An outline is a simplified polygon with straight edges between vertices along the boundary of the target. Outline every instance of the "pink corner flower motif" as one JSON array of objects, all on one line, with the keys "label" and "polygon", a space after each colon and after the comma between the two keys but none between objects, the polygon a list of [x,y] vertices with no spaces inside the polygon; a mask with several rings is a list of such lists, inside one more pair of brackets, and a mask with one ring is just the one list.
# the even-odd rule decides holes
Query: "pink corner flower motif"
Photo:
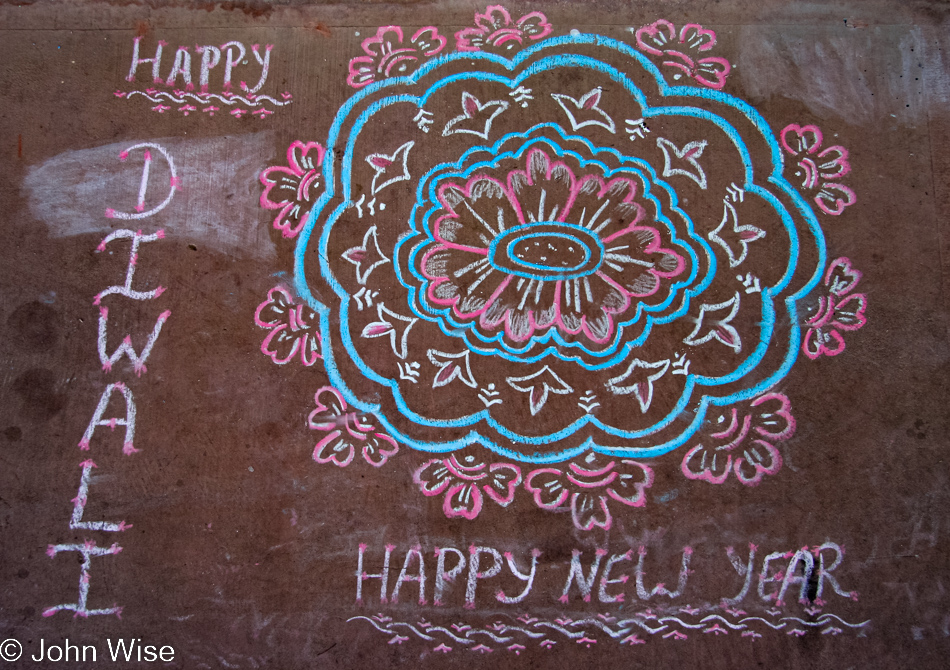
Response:
[{"label": "pink corner flower motif", "polygon": [[359,412],[351,411],[339,391],[330,386],[324,386],[317,391],[314,397],[316,407],[308,416],[308,426],[312,429],[326,434],[316,445],[313,452],[314,461],[321,463],[332,463],[340,467],[347,467],[353,460],[358,449],[365,461],[375,467],[380,467],[399,451],[398,444],[389,436],[379,431],[371,421],[372,416]]},{"label": "pink corner flower motif", "polygon": [[474,456],[469,455],[459,458],[453,455],[445,459],[429,460],[417,469],[412,477],[425,496],[444,495],[443,510],[447,518],[461,517],[471,520],[477,517],[483,506],[484,494],[505,508],[513,501],[516,487],[522,482],[521,468],[513,464],[501,463],[486,464],[477,462]]},{"label": "pink corner flower motif", "polygon": [[802,349],[806,356],[814,360],[822,355],[835,356],[843,352],[846,347],[843,332],[858,330],[866,324],[865,312],[868,298],[862,293],[851,293],[862,277],[862,273],[853,268],[849,259],[842,257],[833,260],[825,274],[823,285],[823,295],[819,295],[817,305],[811,309],[813,313],[806,321],[807,330],[804,337]]},{"label": "pink corner flower motif", "polygon": [[525,481],[525,488],[533,494],[535,503],[543,509],[552,510],[563,506],[569,502],[575,527],[588,532],[596,526],[606,530],[611,528],[613,519],[608,504],[612,500],[631,507],[642,507],[646,501],[646,490],[652,486],[654,475],[650,467],[633,460],[611,461],[604,465],[597,464],[591,454],[585,460],[585,465],[571,462],[566,471],[554,468],[540,468],[529,473]]},{"label": "pink corner flower motif", "polygon": [[751,401],[720,409],[711,427],[702,431],[697,438],[700,442],[689,449],[682,461],[681,470],[687,478],[717,484],[725,483],[732,472],[743,485],[757,486],[766,475],[775,475],[782,468],[782,457],[774,443],[787,440],[794,435],[796,425],[789,399],[783,394],[771,392],[759,396]]},{"label": "pink corner flower motif", "polygon": [[475,12],[475,27],[466,28],[456,33],[457,49],[466,52],[485,50],[491,47],[507,50],[511,50],[524,45],[527,40],[538,40],[552,33],[552,27],[542,12],[531,12],[521,16],[517,21],[513,21],[507,9],[500,5],[489,5],[483,13]]},{"label": "pink corner flower motif", "polygon": [[729,61],[721,57],[702,55],[716,45],[716,33],[695,23],[686,24],[677,32],[674,24],[662,19],[640,28],[635,32],[637,48],[646,53],[663,58],[662,65],[681,71],[673,75],[674,81],[686,76],[705,86],[718,90],[722,89],[731,70]]},{"label": "pink corner flower motif", "polygon": [[312,203],[316,200],[320,187],[321,168],[325,151],[319,143],[294,141],[287,150],[287,166],[272,166],[265,169],[259,177],[264,189],[260,197],[260,205],[265,209],[279,211],[274,221],[274,229],[281,230],[284,238],[294,238],[304,226]]},{"label": "pink corner flower motif", "polygon": [[443,50],[447,42],[434,26],[420,27],[405,44],[402,27],[389,25],[378,28],[375,36],[365,39],[362,43],[362,49],[368,55],[355,57],[349,61],[349,72],[347,83],[354,88],[360,88],[383,79],[407,75],[414,71],[418,62],[424,58],[434,56]]},{"label": "pink corner flower motif", "polygon": [[267,299],[257,306],[254,319],[258,326],[270,331],[261,345],[261,351],[279,365],[284,365],[299,355],[300,360],[304,366],[311,366],[321,357],[321,338],[316,323],[316,314],[305,305],[296,303],[291,293],[284,286],[276,286],[268,291]]},{"label": "pink corner flower motif", "polygon": [[848,158],[848,150],[838,144],[821,150],[823,136],[821,130],[815,125],[800,126],[796,124],[790,124],[783,129],[781,135],[781,143],[786,153],[792,156],[791,162],[797,165],[795,176],[801,179],[802,188],[813,196],[814,202],[827,214],[837,216],[856,201],[856,195],[851,188],[837,182],[851,171],[851,167]]}]

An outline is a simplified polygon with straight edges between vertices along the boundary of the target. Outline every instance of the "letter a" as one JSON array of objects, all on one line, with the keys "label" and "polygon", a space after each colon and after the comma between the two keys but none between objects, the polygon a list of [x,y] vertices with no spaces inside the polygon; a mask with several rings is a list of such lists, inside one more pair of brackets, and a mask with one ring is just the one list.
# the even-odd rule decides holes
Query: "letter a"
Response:
[{"label": "letter a", "polygon": [[[89,450],[91,440],[95,431],[98,426],[108,426],[112,429],[119,425],[125,426],[125,437],[122,451],[127,455],[140,451],[133,446],[136,410],[132,391],[121,382],[117,382],[107,386],[100,398],[97,408],[79,444],[80,449]],[[119,390],[126,402],[126,415],[124,419],[114,417],[110,419],[102,419],[114,390]]]}]

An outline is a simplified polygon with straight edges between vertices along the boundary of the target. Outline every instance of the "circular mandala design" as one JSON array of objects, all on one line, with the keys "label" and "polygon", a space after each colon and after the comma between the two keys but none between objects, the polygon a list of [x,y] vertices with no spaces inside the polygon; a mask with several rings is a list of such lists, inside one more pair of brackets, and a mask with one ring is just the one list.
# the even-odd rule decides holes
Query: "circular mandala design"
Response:
[{"label": "circular mandala design", "polygon": [[[516,461],[557,464],[589,450],[617,457],[657,456],[686,443],[711,411],[753,399],[775,386],[794,364],[801,344],[799,301],[820,282],[825,264],[824,241],[810,206],[783,177],[782,147],[765,121],[745,102],[712,88],[668,85],[659,69],[629,45],[599,36],[544,39],[509,58],[481,51],[438,55],[413,73],[366,84],[343,106],[334,121],[321,167],[325,189],[297,239],[295,288],[319,314],[323,362],[343,404],[372,415],[396,441],[422,451],[446,453],[477,445]],[[706,472],[705,455],[695,452],[689,471]]]}]

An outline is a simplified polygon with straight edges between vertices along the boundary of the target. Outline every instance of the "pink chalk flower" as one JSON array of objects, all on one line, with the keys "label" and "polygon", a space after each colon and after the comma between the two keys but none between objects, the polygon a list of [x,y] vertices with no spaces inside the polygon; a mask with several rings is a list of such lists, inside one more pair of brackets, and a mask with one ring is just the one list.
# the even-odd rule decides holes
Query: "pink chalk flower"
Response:
[{"label": "pink chalk flower", "polygon": [[866,322],[865,312],[868,299],[865,294],[852,292],[862,278],[862,273],[852,267],[851,262],[848,258],[840,257],[830,264],[824,278],[822,294],[818,296],[818,303],[809,310],[810,315],[805,324],[807,328],[802,347],[803,352],[813,360],[823,355],[835,356],[843,352],[846,347],[843,333],[860,329]]},{"label": "pink chalk flower", "polygon": [[504,508],[513,501],[516,487],[522,482],[521,469],[516,465],[504,463],[494,463],[490,465],[477,461],[473,455],[458,457],[453,455],[445,459],[433,459],[426,462],[415,471],[413,478],[425,496],[444,495],[443,510],[447,518],[462,517],[470,520],[477,517],[482,508],[485,494]]},{"label": "pink chalk flower", "polygon": [[255,323],[260,327],[270,331],[261,345],[261,351],[279,365],[283,365],[289,362],[299,354],[300,362],[306,366],[311,366],[321,357],[321,338],[316,323],[316,314],[305,305],[296,303],[291,293],[284,286],[276,286],[268,291],[267,299],[258,305],[255,315]]},{"label": "pink chalk flower", "polygon": [[630,507],[642,507],[646,501],[646,490],[652,486],[655,475],[650,467],[632,460],[610,461],[602,465],[591,452],[585,459],[583,464],[571,462],[566,471],[554,468],[539,468],[528,474],[525,481],[525,488],[532,493],[536,504],[543,509],[553,510],[570,504],[574,526],[580,530],[589,531],[596,526],[606,530],[611,528],[613,518],[608,504],[612,500]]},{"label": "pink chalk flower", "polygon": [[795,177],[801,179],[802,189],[811,196],[820,209],[830,215],[839,215],[857,200],[853,189],[838,182],[852,170],[848,158],[848,150],[838,144],[822,149],[823,137],[821,130],[815,125],[800,126],[796,124],[790,124],[783,129],[781,135],[781,145],[792,158],[789,164],[796,165]]},{"label": "pink chalk flower", "polygon": [[687,478],[717,484],[725,483],[732,472],[743,485],[757,486],[766,475],[775,475],[782,466],[782,456],[775,446],[776,442],[787,440],[794,434],[796,425],[789,399],[783,394],[771,392],[759,396],[751,401],[720,409],[699,433],[695,443],[684,456],[680,469]]},{"label": "pink chalk flower", "polygon": [[[565,335],[582,335],[599,344],[608,343],[624,313],[642,303],[661,300],[662,288],[685,269],[684,257],[663,245],[658,229],[641,224],[646,212],[637,182],[627,177],[605,178],[598,174],[577,174],[568,163],[552,158],[542,149],[531,149],[520,167],[499,178],[477,173],[463,184],[446,183],[437,191],[443,214],[433,224],[434,243],[421,258],[422,275],[429,281],[425,297],[433,304],[450,310],[460,320],[474,322],[488,334],[501,330],[515,342],[527,342],[538,334],[555,328]],[[565,278],[548,281],[525,281],[522,270],[528,263],[553,275],[562,270]],[[548,251],[557,243],[564,258],[549,261]],[[505,225],[486,231],[483,221],[503,220]],[[568,270],[590,270],[586,276],[574,278]],[[564,237],[562,231],[571,230],[573,237]]]},{"label": "pink chalk flower", "polygon": [[366,462],[375,467],[380,467],[398,452],[398,445],[390,436],[378,431],[370,415],[351,410],[338,390],[330,386],[324,386],[317,391],[314,397],[316,407],[308,416],[308,426],[312,429],[326,434],[317,443],[313,452],[313,459],[320,463],[331,463],[344,468],[352,462],[358,450]]},{"label": "pink chalk flower", "polygon": [[414,71],[421,60],[435,55],[442,51],[448,41],[432,26],[426,26],[416,31],[406,43],[402,27],[389,25],[378,28],[375,36],[365,39],[362,43],[362,49],[368,55],[355,57],[349,61],[349,74],[346,82],[356,89],[387,78],[407,75]]},{"label": "pink chalk flower", "polygon": [[474,51],[487,50],[492,47],[505,50],[511,50],[524,45],[527,40],[538,40],[552,33],[552,27],[542,12],[530,12],[514,21],[506,8],[500,5],[489,5],[483,13],[475,13],[475,27],[466,28],[456,33],[457,47],[458,51]]},{"label": "pink chalk flower", "polygon": [[663,57],[662,64],[680,71],[673,75],[674,81],[686,76],[705,86],[718,90],[722,89],[731,70],[731,64],[724,57],[702,56],[716,45],[716,33],[695,23],[686,24],[677,32],[675,24],[662,19],[640,28],[635,32],[637,48],[651,55]]},{"label": "pink chalk flower", "polygon": [[325,150],[319,143],[294,141],[287,150],[287,166],[278,165],[266,168],[259,177],[264,189],[259,199],[262,208],[279,211],[274,221],[274,229],[281,230],[284,238],[294,238],[304,226],[311,206],[319,194],[321,171]]}]

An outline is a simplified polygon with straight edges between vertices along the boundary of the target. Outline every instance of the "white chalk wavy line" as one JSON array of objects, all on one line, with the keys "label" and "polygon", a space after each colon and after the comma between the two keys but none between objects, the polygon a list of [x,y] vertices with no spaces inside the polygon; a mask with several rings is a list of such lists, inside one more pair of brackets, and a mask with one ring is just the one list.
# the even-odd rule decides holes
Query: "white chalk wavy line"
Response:
[{"label": "white chalk wavy line", "polygon": [[240,102],[250,107],[259,106],[259,101],[265,101],[277,106],[284,106],[292,102],[290,100],[283,102],[277,100],[269,96],[258,96],[252,101],[241,96],[235,95],[227,98],[218,94],[208,94],[201,96],[190,93],[185,93],[179,98],[168,92],[158,92],[155,97],[142,91],[130,91],[126,97],[129,98],[136,94],[141,95],[153,102],[169,101],[178,104],[182,104],[186,102],[185,98],[189,97],[198,102],[204,104],[210,103],[212,98],[219,100],[222,104],[231,105]]},{"label": "white chalk wavy line", "polygon": [[[573,621],[566,625],[571,627],[594,626],[602,630],[612,638],[616,639],[627,635],[635,624],[651,635],[669,630],[670,626],[663,622],[677,623],[686,629],[698,629],[707,627],[710,621],[720,621],[733,630],[748,629],[747,622],[758,621],[775,630],[786,630],[787,622],[794,621],[806,626],[814,627],[827,625],[833,619],[850,628],[862,628],[870,623],[870,620],[855,624],[849,623],[837,615],[830,613],[824,613],[815,622],[809,622],[796,617],[784,617],[777,624],[760,617],[746,617],[736,622],[732,622],[719,615],[709,615],[696,624],[690,624],[676,617],[668,616],[658,619],[659,627],[650,628],[642,618],[637,617],[616,622],[617,630],[613,629],[598,619],[590,618]],[[516,626],[504,626],[500,636],[487,629],[473,628],[466,630],[464,638],[443,627],[433,626],[426,629],[427,633],[441,632],[455,642],[467,645],[473,644],[472,636],[478,634],[486,635],[499,644],[513,641],[513,637],[504,635],[513,632],[519,632],[530,638],[544,637],[543,633]],[[356,616],[347,620],[351,621],[360,619],[370,622],[377,630],[392,635],[398,634],[393,628],[399,626],[407,628],[424,640],[434,641],[436,638],[421,632],[412,624],[400,622],[391,622],[385,628],[372,619],[364,616]],[[572,640],[587,635],[588,630],[572,631],[568,630],[562,625],[545,621],[536,621],[529,624],[533,628],[546,628],[555,630]]]},{"label": "white chalk wavy line", "polygon": [[487,635],[496,642],[503,643],[509,642],[513,640],[513,637],[500,637],[493,633],[487,630],[479,629],[474,629],[466,632],[466,636],[470,637],[474,634],[482,634]]},{"label": "white chalk wavy line", "polygon": [[547,622],[539,622],[532,624],[537,627],[542,627],[551,628],[560,632],[569,638],[574,639],[583,636],[585,632],[571,632],[556,624]]},{"label": "white chalk wavy line", "polygon": [[442,627],[431,627],[427,630],[435,631],[439,631],[443,632],[448,636],[457,642],[464,644],[472,644],[474,641],[468,639],[457,636],[447,629]]},{"label": "white chalk wavy line", "polygon": [[629,633],[630,631],[630,627],[620,628],[619,630],[615,631],[609,627],[603,622],[599,620],[589,618],[572,622],[570,626],[593,625],[601,629],[611,637],[616,639]]},{"label": "white chalk wavy line", "polygon": [[744,623],[747,621],[760,621],[775,630],[780,630],[784,628],[786,624],[782,623],[776,625],[767,620],[760,617],[748,617],[741,620],[740,619],[740,623]]},{"label": "white chalk wavy line", "polygon": [[863,622],[857,624],[853,624],[846,621],[837,615],[830,613],[826,613],[819,616],[819,621],[829,618],[833,618],[838,620],[842,624],[852,628],[860,628],[865,626],[871,623],[871,620],[867,620]]},{"label": "white chalk wavy line", "polygon": [[356,620],[363,620],[367,621],[376,628],[382,632],[389,634],[396,634],[396,632],[390,629],[384,628],[379,625],[372,619],[368,617],[364,616],[351,617],[351,618],[346,621],[349,622]]},{"label": "white chalk wavy line", "polygon": [[542,633],[534,631],[530,631],[524,628],[513,626],[504,626],[503,633],[509,631],[517,631],[522,633],[529,637],[534,638],[544,637],[546,633]]},{"label": "white chalk wavy line", "polygon": [[668,616],[667,617],[663,617],[658,620],[660,623],[670,621],[675,621],[685,628],[691,629],[695,629],[704,628],[705,624],[701,623],[697,624],[689,624],[676,617]]},{"label": "white chalk wavy line", "polygon": [[394,626],[403,626],[408,628],[418,636],[423,639],[430,640],[436,639],[425,634],[420,631],[414,626],[412,624],[399,622],[395,622],[389,625]]},{"label": "white chalk wavy line", "polygon": [[666,630],[669,626],[662,625],[655,629],[648,626],[645,621],[639,618],[635,618],[633,619],[629,619],[618,622],[617,626],[627,626],[631,624],[637,625],[652,635]]},{"label": "white chalk wavy line", "polygon": [[718,620],[723,622],[727,626],[732,629],[736,630],[740,630],[746,628],[746,626],[742,624],[736,624],[729,621],[723,617],[719,615],[710,615],[702,619],[702,623],[712,620]]}]

